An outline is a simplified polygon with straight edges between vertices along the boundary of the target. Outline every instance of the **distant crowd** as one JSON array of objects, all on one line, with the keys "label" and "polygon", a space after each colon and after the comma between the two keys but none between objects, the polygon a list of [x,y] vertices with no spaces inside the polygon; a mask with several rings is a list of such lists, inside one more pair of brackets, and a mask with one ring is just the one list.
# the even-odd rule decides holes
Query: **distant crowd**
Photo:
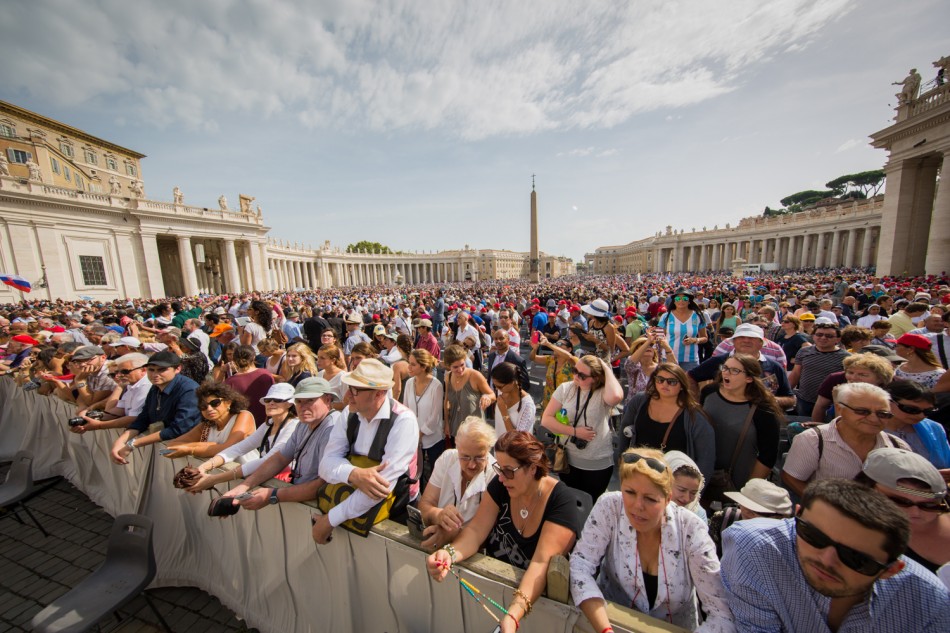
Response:
[{"label": "distant crowd", "polygon": [[[120,468],[151,443],[168,459],[193,457],[172,484],[192,494],[239,479],[210,510],[218,517],[292,501],[317,501],[312,538],[325,545],[338,527],[362,535],[386,517],[407,525],[426,551],[429,574],[442,581],[456,563],[481,552],[526,570],[512,598],[499,615],[500,631],[517,631],[544,591],[553,557],[569,557],[571,594],[596,632],[612,632],[605,599],[696,631],[950,630],[950,445],[948,441],[950,282],[947,278],[880,278],[865,270],[804,270],[737,278],[721,274],[566,277],[533,284],[518,280],[435,285],[358,287],[109,302],[28,300],[0,307],[0,371],[23,389],[74,405],[68,429],[77,434],[107,431],[115,438],[107,458]],[[290,486],[261,486],[276,477]]]}]

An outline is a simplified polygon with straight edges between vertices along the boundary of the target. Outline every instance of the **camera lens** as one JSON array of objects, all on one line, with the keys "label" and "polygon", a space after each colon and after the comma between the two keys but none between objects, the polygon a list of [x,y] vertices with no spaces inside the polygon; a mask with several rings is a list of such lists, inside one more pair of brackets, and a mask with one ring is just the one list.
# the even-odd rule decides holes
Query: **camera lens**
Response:
[{"label": "camera lens", "polygon": [[85,420],[81,417],[75,417],[68,420],[68,425],[71,427],[81,426],[85,424]]}]

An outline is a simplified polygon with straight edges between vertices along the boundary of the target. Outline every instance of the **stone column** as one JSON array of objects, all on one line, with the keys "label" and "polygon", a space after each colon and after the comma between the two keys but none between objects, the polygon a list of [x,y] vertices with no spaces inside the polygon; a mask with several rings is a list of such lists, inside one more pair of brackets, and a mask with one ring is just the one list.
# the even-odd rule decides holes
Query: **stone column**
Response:
[{"label": "stone column", "polygon": [[800,268],[804,268],[809,267],[810,263],[810,255],[809,257],[810,246],[813,238],[813,234],[806,234],[802,236],[802,245],[800,263]]},{"label": "stone column", "polygon": [[[887,182],[887,192],[884,202],[877,255],[877,275],[919,275],[925,273],[934,203],[935,179],[941,160],[928,157],[889,162],[885,167]],[[939,226],[943,227],[945,218],[937,217]],[[934,257],[941,257],[936,251]]]},{"label": "stone column", "polygon": [[946,271],[950,271],[950,170],[947,169],[950,165],[950,152],[945,152],[943,157],[941,174],[942,174],[941,184],[938,188],[932,214],[925,264],[925,273],[935,275],[940,275]]},{"label": "stone column", "polygon": [[240,286],[238,265],[236,253],[235,243],[233,239],[223,239],[225,250],[224,267],[226,290],[230,293],[238,293],[243,291]]},{"label": "stone column", "polygon": [[840,241],[842,232],[838,230],[835,230],[832,237],[830,257],[829,256],[828,265],[833,268],[840,266],[840,251],[841,245]]},{"label": "stone column", "polygon": [[818,234],[814,266],[819,268],[823,267],[826,261],[825,252],[826,234],[822,232]]},{"label": "stone column", "polygon": [[851,229],[848,231],[847,238],[846,253],[843,265],[847,267],[852,267],[856,266],[855,258],[855,254],[857,235],[857,229]]},{"label": "stone column", "polygon": [[189,236],[178,236],[177,240],[181,265],[185,295],[189,296],[198,294],[198,284],[194,258],[192,250],[191,240]]}]

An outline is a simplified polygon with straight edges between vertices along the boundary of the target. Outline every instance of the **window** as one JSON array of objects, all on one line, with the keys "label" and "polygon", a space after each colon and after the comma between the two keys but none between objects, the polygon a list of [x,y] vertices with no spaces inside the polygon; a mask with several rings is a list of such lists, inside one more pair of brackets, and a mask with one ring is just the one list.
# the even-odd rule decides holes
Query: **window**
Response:
[{"label": "window", "polygon": [[72,145],[66,142],[60,142],[60,149],[63,154],[68,157],[73,158],[74,156],[74,149]]},{"label": "window", "polygon": [[84,181],[80,176],[78,172],[75,176],[75,183],[77,188],[81,190],[85,189],[84,188]]},{"label": "window", "polygon": [[54,174],[60,174],[60,167],[59,162],[55,157],[50,157],[51,169]]},{"label": "window", "polygon": [[131,163],[126,163],[126,169],[127,175],[131,176],[132,177],[137,177],[137,171],[135,165]]},{"label": "window", "polygon": [[65,165],[63,165],[63,175],[66,181],[71,181],[71,175],[69,167]]},{"label": "window", "polygon": [[90,182],[90,191],[94,193],[102,193],[102,185],[96,182],[92,182],[91,184]]},{"label": "window", "polygon": [[81,273],[83,278],[84,285],[89,286],[103,286],[107,285],[106,275],[104,267],[103,258],[98,256],[83,256],[79,256]]},{"label": "window", "polygon": [[8,148],[7,151],[8,160],[12,163],[25,164],[32,159],[32,154],[26,151],[12,148]]},{"label": "window", "polygon": [[115,171],[117,171],[117,163],[115,159],[115,158],[106,156],[106,165],[108,169]]},{"label": "window", "polygon": [[15,128],[7,124],[0,123],[0,136],[11,138],[16,138]]},{"label": "window", "polygon": [[84,152],[86,162],[89,164],[96,165],[98,164],[96,154],[93,150],[87,149]]}]

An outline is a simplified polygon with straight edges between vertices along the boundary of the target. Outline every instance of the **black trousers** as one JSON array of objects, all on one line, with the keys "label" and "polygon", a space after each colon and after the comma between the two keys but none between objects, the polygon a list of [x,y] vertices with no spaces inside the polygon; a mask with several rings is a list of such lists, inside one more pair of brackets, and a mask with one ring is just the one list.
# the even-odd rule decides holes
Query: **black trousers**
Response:
[{"label": "black trousers", "polygon": [[570,472],[559,474],[560,479],[567,485],[575,489],[584,491],[591,495],[592,500],[596,502],[600,495],[605,492],[610,482],[613,472],[613,466],[600,470],[584,470],[571,466]]}]

